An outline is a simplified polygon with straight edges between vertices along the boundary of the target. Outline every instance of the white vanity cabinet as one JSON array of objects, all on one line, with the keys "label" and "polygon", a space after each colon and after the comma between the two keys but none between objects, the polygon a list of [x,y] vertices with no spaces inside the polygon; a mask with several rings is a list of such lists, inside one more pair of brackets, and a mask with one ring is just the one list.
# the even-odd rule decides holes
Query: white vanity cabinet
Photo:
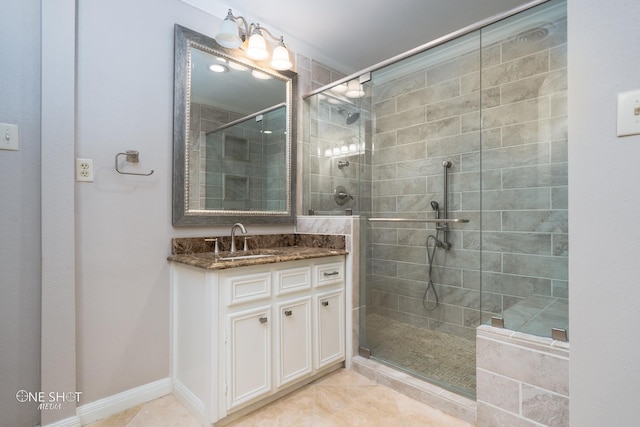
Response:
[{"label": "white vanity cabinet", "polygon": [[229,415],[245,413],[313,379],[342,365],[345,359],[345,257],[341,255],[218,270],[209,270],[178,263],[171,263],[172,285],[172,377],[175,395],[205,423],[213,423]]}]

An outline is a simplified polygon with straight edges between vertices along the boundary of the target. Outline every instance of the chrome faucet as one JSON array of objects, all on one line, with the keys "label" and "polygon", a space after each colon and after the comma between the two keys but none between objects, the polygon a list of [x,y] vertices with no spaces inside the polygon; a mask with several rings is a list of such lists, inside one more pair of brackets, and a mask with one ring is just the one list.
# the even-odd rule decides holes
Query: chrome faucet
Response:
[{"label": "chrome faucet", "polygon": [[230,252],[232,253],[236,252],[235,236],[235,232],[236,228],[239,228],[243,234],[247,234],[247,231],[243,224],[239,223],[236,223],[232,226],[231,231],[231,247]]}]

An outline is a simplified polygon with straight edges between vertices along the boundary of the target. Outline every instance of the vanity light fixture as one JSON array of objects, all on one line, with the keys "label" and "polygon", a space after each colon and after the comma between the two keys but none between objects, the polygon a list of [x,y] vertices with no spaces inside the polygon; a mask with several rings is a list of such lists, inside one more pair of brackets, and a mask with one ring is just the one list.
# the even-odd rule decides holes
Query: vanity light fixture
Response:
[{"label": "vanity light fixture", "polygon": [[358,79],[352,79],[347,84],[347,90],[345,96],[349,98],[361,98],[365,96],[365,92],[363,86]]},{"label": "vanity light fixture", "polygon": [[[248,44],[245,51],[246,56],[251,59],[259,61],[267,60],[271,56],[270,66],[277,70],[287,70],[291,69],[293,65],[290,59],[290,54],[284,43],[282,35],[280,38],[274,36],[266,29],[261,27],[259,23],[249,23],[243,16],[234,16],[230,8],[220,27],[220,31],[215,37],[216,42],[222,46],[228,48],[240,48],[248,38]],[[272,55],[269,54],[265,35],[277,42]]]}]

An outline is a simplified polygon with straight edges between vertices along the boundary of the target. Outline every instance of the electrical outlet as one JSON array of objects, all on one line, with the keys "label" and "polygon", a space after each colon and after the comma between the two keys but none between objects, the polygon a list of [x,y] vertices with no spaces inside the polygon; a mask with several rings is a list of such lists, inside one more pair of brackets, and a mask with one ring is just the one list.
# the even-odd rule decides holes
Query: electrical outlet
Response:
[{"label": "electrical outlet", "polygon": [[88,159],[76,158],[76,181],[81,182],[93,182],[94,172],[92,159]]}]

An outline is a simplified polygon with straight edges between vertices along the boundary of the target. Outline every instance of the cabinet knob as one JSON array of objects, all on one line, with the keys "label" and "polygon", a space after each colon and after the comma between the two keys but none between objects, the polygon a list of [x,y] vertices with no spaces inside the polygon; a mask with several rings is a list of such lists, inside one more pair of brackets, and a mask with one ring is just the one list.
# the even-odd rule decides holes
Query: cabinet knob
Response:
[{"label": "cabinet knob", "polygon": [[292,311],[291,310],[287,310],[285,311],[284,312],[285,316],[290,316],[292,315]]},{"label": "cabinet knob", "polygon": [[267,323],[268,319],[267,317],[260,317],[259,320],[261,324]]},{"label": "cabinet knob", "polygon": [[323,301],[321,302],[322,306],[326,306],[325,307],[329,305],[329,301]]}]

